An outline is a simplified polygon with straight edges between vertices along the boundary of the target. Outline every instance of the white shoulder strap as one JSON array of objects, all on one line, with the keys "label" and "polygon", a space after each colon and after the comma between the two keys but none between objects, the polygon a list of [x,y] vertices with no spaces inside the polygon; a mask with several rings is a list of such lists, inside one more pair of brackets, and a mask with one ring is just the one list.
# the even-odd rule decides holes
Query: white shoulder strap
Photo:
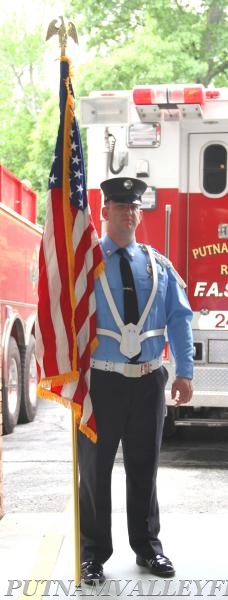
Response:
[{"label": "white shoulder strap", "polygon": [[115,321],[120,330],[124,325],[124,324],[120,316],[114,301],[107,279],[106,275],[104,271],[102,271],[100,275],[100,281],[105,295],[109,305],[111,311]]},{"label": "white shoulder strap", "polygon": [[137,326],[140,332],[148,315],[152,305],[154,301],[157,290],[158,284],[158,276],[156,263],[154,255],[151,247],[150,246],[146,246],[149,256],[151,263],[153,275],[153,287],[150,296],[143,312],[141,316],[137,325]]}]

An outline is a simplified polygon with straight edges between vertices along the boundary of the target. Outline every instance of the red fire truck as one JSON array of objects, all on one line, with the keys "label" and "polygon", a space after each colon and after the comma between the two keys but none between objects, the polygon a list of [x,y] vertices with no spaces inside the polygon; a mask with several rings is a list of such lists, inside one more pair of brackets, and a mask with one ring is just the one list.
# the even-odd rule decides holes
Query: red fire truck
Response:
[{"label": "red fire truck", "polygon": [[[188,406],[175,409],[168,393],[167,398],[168,412],[167,427],[179,424],[228,424],[228,191],[227,168],[228,142],[228,88],[218,89],[206,89],[201,84],[185,85],[141,85],[130,91],[109,91],[95,92],[81,100],[80,113],[80,125],[87,128],[88,158],[88,188],[91,210],[98,233],[102,232],[101,210],[102,200],[99,185],[103,179],[118,176],[140,177],[148,184],[143,199],[143,219],[137,231],[137,240],[146,244],[150,244],[168,257],[187,283],[187,292],[194,313],[193,326],[195,356],[194,397]],[[171,383],[173,376],[173,362],[167,347],[166,359]]]},{"label": "red fire truck", "polygon": [[4,167],[0,165],[0,255],[1,259],[0,274],[0,390],[2,397],[3,432],[7,434],[11,433],[18,422],[30,422],[34,418],[36,411],[36,392],[37,378],[35,354],[34,322],[36,313],[38,269],[38,256],[42,230],[36,223],[36,195],[26,184],[22,182]]}]

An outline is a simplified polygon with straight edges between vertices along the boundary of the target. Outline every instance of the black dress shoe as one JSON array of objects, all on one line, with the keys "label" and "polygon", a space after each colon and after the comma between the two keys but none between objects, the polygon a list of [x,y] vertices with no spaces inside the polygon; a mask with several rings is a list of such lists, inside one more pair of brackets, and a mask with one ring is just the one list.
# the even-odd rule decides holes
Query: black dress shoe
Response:
[{"label": "black dress shoe", "polygon": [[104,583],[105,579],[103,572],[103,568],[102,564],[101,564],[96,561],[90,560],[91,561],[86,561],[81,564],[81,577],[87,585],[94,585],[95,580],[96,581],[100,583]]},{"label": "black dress shoe", "polygon": [[138,555],[136,557],[136,564],[140,566],[147,567],[150,571],[152,573],[158,576],[163,577],[171,577],[175,575],[175,571],[174,567],[169,559],[163,555],[159,554],[152,556],[153,557],[146,559]]}]

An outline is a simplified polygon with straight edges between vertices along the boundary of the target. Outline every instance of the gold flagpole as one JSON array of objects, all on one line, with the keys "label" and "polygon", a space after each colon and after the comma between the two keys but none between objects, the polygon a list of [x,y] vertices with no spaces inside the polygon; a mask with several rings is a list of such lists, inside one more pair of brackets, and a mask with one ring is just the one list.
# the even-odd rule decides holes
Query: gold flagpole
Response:
[{"label": "gold flagpole", "polygon": [[75,585],[78,586],[81,580],[80,567],[80,521],[79,498],[79,488],[78,465],[78,448],[77,431],[77,427],[75,411],[73,409],[71,410],[72,416],[72,440],[73,462],[73,479],[74,487],[73,485],[74,493],[73,495],[74,499],[74,531],[75,553]]},{"label": "gold flagpole", "polygon": [[[78,586],[81,580],[80,567],[80,522],[79,499],[79,488],[78,465],[78,450],[77,427],[75,411],[71,408],[72,426],[72,449],[73,457],[72,455],[73,463],[73,497],[74,519],[74,558],[75,580],[75,585]],[[58,18],[51,21],[48,27],[46,38],[47,40],[54,35],[58,34],[61,53],[61,57],[65,56],[65,51],[66,49],[68,36],[72,37],[75,43],[78,43],[78,39],[76,29],[73,23],[69,21],[66,26],[62,15]]]}]

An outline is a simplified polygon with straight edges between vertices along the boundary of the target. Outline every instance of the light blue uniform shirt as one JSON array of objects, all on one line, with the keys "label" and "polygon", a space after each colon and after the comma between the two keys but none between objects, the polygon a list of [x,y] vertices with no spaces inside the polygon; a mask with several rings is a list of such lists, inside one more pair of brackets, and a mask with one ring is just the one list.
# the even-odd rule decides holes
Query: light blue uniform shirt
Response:
[{"label": "light blue uniform shirt", "polygon": [[[158,286],[154,301],[143,327],[142,331],[167,328],[167,334],[171,350],[175,360],[177,376],[192,378],[193,374],[193,345],[191,324],[192,312],[185,291],[180,286],[171,267],[163,266],[156,260],[158,275]],[[141,315],[150,296],[153,284],[153,278],[151,272],[149,255],[142,246],[134,241],[125,248],[129,258],[134,278],[138,302],[139,314]],[[100,241],[105,263],[105,271],[111,292],[118,311],[123,321],[123,288],[119,265],[120,257],[115,251],[119,248],[106,234]],[[120,333],[117,325],[111,312],[100,282],[99,277],[95,284],[97,327],[114,331]],[[99,345],[91,356],[95,359],[125,363],[130,361],[121,353],[118,341],[106,335],[98,335]],[[142,341],[139,362],[148,362],[161,355],[165,345],[165,335],[154,336]]]}]

